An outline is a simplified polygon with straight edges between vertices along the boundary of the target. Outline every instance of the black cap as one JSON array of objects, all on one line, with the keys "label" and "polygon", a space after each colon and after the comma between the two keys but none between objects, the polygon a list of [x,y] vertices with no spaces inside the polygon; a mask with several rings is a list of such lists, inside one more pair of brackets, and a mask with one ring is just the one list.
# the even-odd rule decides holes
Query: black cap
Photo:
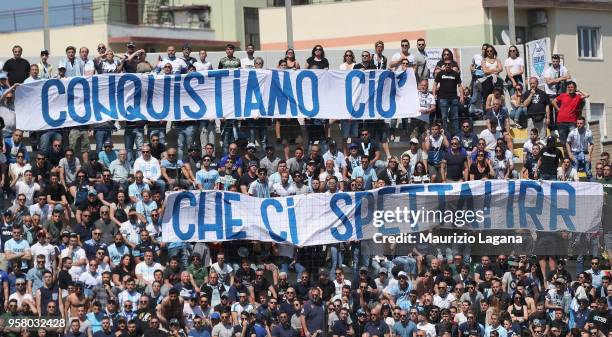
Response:
[{"label": "black cap", "polygon": [[135,45],[133,41],[129,41],[127,44],[127,47],[135,47]]},{"label": "black cap", "polygon": [[307,162],[307,165],[317,165],[317,162],[313,160],[311,160]]}]

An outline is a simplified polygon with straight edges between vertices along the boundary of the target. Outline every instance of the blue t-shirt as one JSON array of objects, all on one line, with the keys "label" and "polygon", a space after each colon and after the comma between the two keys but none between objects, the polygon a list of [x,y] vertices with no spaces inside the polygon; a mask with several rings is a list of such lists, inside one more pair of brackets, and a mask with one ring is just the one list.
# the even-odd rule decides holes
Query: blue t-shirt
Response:
[{"label": "blue t-shirt", "polygon": [[219,178],[219,174],[217,170],[211,169],[207,171],[203,169],[200,169],[196,174],[196,180],[197,184],[201,185],[203,190],[214,190],[215,188],[215,184],[218,178]]},{"label": "blue t-shirt", "polygon": [[127,254],[130,254],[130,250],[128,246],[124,243],[121,247],[117,247],[114,243],[107,247],[109,256],[111,260],[114,265],[119,265],[122,257]]},{"label": "blue t-shirt", "polygon": [[352,173],[351,175],[351,179],[355,179],[358,177],[363,177],[364,181],[364,185],[363,187],[367,190],[372,189],[373,183],[374,181],[378,180],[375,170],[370,166],[368,167],[364,170],[362,166],[359,166],[354,168]]},{"label": "blue t-shirt", "polygon": [[256,336],[257,337],[265,337],[267,336],[267,332],[264,326],[259,323],[256,323],[253,327],[253,332]]},{"label": "blue t-shirt", "polygon": [[401,289],[399,283],[392,286],[389,290],[389,294],[393,296],[396,304],[397,305],[404,310],[408,310],[409,312],[411,306],[409,296],[410,291],[412,290],[412,286],[409,281],[406,288]]},{"label": "blue t-shirt", "polygon": [[92,312],[91,312],[86,315],[86,320],[90,322],[92,333],[95,333],[102,330],[102,319],[104,316],[101,312],[97,315]]},{"label": "blue t-shirt", "polygon": [[188,337],[211,337],[210,333],[208,330],[204,329],[199,330],[195,329],[190,330]]},{"label": "blue t-shirt", "polygon": [[144,215],[147,221],[147,223],[152,223],[151,213],[158,208],[156,202],[154,201],[150,201],[149,203],[145,203],[145,202],[141,200],[136,205],[136,209],[137,213]]},{"label": "blue t-shirt", "polygon": [[140,186],[135,182],[128,186],[128,193],[130,197],[135,197],[138,201],[142,200],[142,194],[140,194],[144,191],[150,191],[149,185],[144,183],[143,182]]},{"label": "blue t-shirt", "polygon": [[[6,243],[4,248],[5,252],[9,251],[13,253],[24,253],[26,250],[30,248],[30,246],[27,240],[23,239],[22,239],[18,242],[13,239],[8,240]],[[21,263],[21,269],[28,269],[28,265],[27,260],[23,260]]]},{"label": "blue t-shirt", "polygon": [[101,163],[107,168],[110,166],[110,163],[118,158],[117,152],[113,149],[109,154],[105,151],[100,151],[98,155],[99,161]]},{"label": "blue t-shirt", "polygon": [[409,324],[404,325],[401,321],[394,324],[392,329],[396,336],[403,337],[412,337],[414,332],[417,330],[416,324],[414,322],[410,321],[406,322]]}]

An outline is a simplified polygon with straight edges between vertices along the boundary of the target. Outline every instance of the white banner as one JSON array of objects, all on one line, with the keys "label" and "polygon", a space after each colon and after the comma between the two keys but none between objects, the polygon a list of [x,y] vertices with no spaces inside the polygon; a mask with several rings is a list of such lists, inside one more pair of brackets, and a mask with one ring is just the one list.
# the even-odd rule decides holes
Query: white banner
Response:
[{"label": "white banner", "polygon": [[286,71],[276,70],[214,70],[206,72],[196,72],[180,75],[113,74],[62,79],[42,80],[19,86],[16,93],[17,128],[25,130],[38,130],[86,125],[112,120],[129,121],[177,121],[211,119],[237,119],[254,117],[273,118],[368,119],[413,117],[418,115],[418,101],[415,77],[412,69],[406,72],[376,71],[343,71],[311,70]]},{"label": "white banner", "polygon": [[415,184],[387,187],[371,191],[329,194],[309,194],[278,198],[256,198],[239,193],[215,191],[192,191],[168,193],[162,224],[162,242],[199,241],[256,240],[270,242],[284,242],[300,246],[318,245],[373,238],[377,233],[394,234],[419,232],[437,227],[488,230],[528,229],[544,231],[565,230],[575,232],[592,232],[601,227],[603,196],[602,185],[597,183],[584,183],[519,180],[515,181],[490,180],[451,184]]},{"label": "white banner", "polygon": [[548,37],[537,40],[531,41],[526,43],[527,51],[527,57],[528,73],[530,77],[533,76],[538,78],[540,84],[544,83],[544,72],[550,62],[551,58],[550,49],[550,39]]}]

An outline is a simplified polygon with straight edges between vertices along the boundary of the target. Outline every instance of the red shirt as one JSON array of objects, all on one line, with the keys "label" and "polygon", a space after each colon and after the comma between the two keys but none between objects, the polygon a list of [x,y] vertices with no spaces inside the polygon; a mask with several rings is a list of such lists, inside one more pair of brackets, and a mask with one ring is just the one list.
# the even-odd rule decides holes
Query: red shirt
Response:
[{"label": "red shirt", "polygon": [[558,123],[564,122],[565,123],[577,123],[577,118],[581,115],[582,100],[582,96],[576,93],[573,97],[566,93],[562,93],[556,98],[559,109],[557,119]]}]

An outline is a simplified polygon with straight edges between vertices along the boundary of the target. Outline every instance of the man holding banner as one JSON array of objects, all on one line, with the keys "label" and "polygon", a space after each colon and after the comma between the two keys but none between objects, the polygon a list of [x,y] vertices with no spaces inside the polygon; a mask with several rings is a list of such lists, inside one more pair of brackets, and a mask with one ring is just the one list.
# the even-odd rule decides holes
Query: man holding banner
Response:
[{"label": "man holding banner", "polygon": [[[223,331],[247,336],[282,332],[288,336],[327,337],[332,326],[385,334],[385,326],[416,326],[415,335],[425,336],[424,321],[431,336],[448,336],[453,314],[460,304],[477,310],[461,310],[471,327],[492,322],[485,330],[499,332],[502,320],[484,322],[490,310],[501,310],[499,298],[524,298],[526,303],[536,303],[538,291],[548,289],[548,266],[537,262],[551,255],[564,262],[576,282],[568,301],[592,300],[585,275],[577,273],[567,242],[559,232],[591,235],[597,248],[601,243],[603,200],[611,166],[599,163],[604,170],[602,182],[557,181],[556,172],[563,158],[553,137],[529,167],[546,180],[489,179],[460,181],[475,143],[457,141],[458,119],[454,106],[464,99],[459,73],[447,67],[436,76],[434,91],[444,111],[443,124],[425,125],[407,140],[399,139],[381,153],[388,121],[421,117],[420,97],[431,95],[426,80],[418,88],[412,62],[424,74],[431,57],[425,51],[425,40],[418,39],[416,60],[403,53],[406,63],[396,71],[387,70],[381,43],[376,42],[376,67],[363,63],[365,69],[340,71],[323,69],[240,69],[234,46],[228,45],[218,70],[187,71],[183,63],[191,57],[187,50],[179,60],[172,45],[162,65],[171,65],[162,74],[125,72],[33,81],[16,88],[16,124],[21,130],[50,132],[61,129],[89,138],[80,131],[120,121],[125,141],[112,144],[120,153],[121,174],[132,201],[103,199],[109,209],[80,208],[80,214],[100,216],[140,211],[141,224],[127,223],[139,236],[118,264],[109,267],[113,281],[108,293],[119,293],[131,279],[128,275],[146,275],[146,286],[132,290],[152,309],[149,332],[128,329],[131,337],[162,333],[172,325],[173,335],[198,335],[223,319]],[[89,227],[67,217],[53,222],[74,245],[58,240],[56,250],[65,256],[60,273],[52,277],[67,294],[80,270],[71,264],[70,250],[81,249]],[[34,209],[16,220],[11,196],[0,207],[10,210],[0,223],[3,244],[24,221],[26,228],[49,227]],[[278,140],[267,148],[264,160],[255,143],[248,145],[239,121],[271,121],[277,128],[262,131]],[[71,215],[72,194],[50,185],[38,174],[32,178],[42,187],[37,203],[64,200],[61,211]],[[352,139],[346,154],[334,146],[342,137],[331,120],[360,122],[359,139]],[[528,112],[535,117],[548,110],[535,81],[525,99]],[[221,122],[222,137],[205,137],[214,142],[198,145],[197,131],[202,122]],[[386,300],[378,296],[401,282],[408,307],[385,306]],[[9,141],[0,155],[0,180],[5,182],[5,191],[12,193],[5,177],[18,172],[21,166],[3,164],[2,156],[16,158]],[[80,173],[83,187],[103,174],[89,161]],[[53,139],[54,159],[65,161],[66,139]],[[22,148],[43,167],[48,159],[26,141]],[[506,287],[509,293],[501,297],[500,283],[526,275],[529,283]],[[540,329],[533,319],[511,329],[518,334]],[[225,291],[206,291],[222,269]],[[459,158],[461,169],[450,167],[446,180],[442,163],[452,157]],[[347,280],[334,290],[327,279],[330,270]],[[10,263],[24,266],[23,272],[36,268],[9,253]],[[460,138],[481,125],[465,119]],[[517,305],[527,317],[540,317],[535,307]],[[302,125],[310,125],[308,147],[303,149]],[[607,281],[606,266],[594,269],[602,284]],[[516,168],[525,164],[508,151],[508,158]],[[331,147],[322,160],[318,149],[322,143]],[[4,279],[6,286],[21,270],[12,270]],[[198,279],[180,271],[200,269]],[[229,309],[243,308],[229,322]],[[382,259],[386,260],[384,269],[370,270]],[[590,333],[597,334],[606,327],[594,324]],[[283,148],[286,163],[273,155]],[[475,303],[454,303],[461,300],[466,299],[483,298]],[[229,267],[226,258],[250,274]],[[90,204],[98,204],[99,194],[89,196]],[[98,261],[105,261],[107,253],[99,249]],[[117,310],[109,298],[108,316]],[[481,270],[478,286],[470,282]],[[213,158],[222,158],[217,168],[211,165]],[[144,253],[145,265],[132,262],[133,255],[140,262]],[[499,142],[490,131],[490,145]],[[186,323],[199,321],[197,330]],[[424,179],[429,173],[438,183]],[[272,180],[267,177],[280,165]],[[571,162],[563,168],[572,172]],[[492,261],[481,267],[478,261]],[[118,319],[112,324],[121,330]],[[283,272],[274,274],[279,264]]]}]

